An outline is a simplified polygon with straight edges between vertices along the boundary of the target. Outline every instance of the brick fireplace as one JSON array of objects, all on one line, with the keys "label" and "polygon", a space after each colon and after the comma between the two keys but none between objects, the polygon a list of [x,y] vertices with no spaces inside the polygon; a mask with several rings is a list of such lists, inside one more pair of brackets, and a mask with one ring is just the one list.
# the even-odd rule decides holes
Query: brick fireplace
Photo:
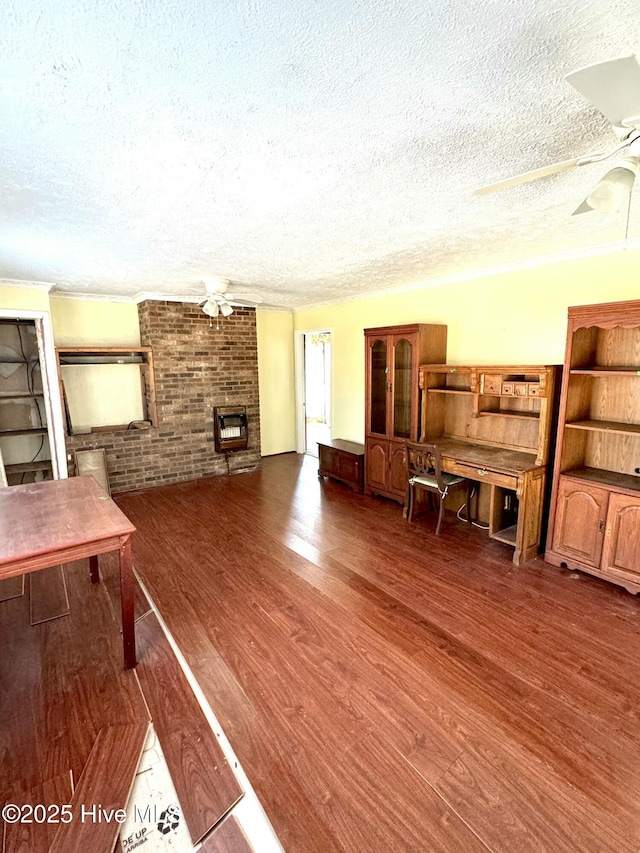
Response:
[{"label": "brick fireplace", "polygon": [[229,466],[232,471],[260,465],[260,432],[257,345],[255,309],[235,308],[230,316],[211,321],[195,304],[161,301],[145,301],[138,306],[141,344],[153,348],[158,416],[158,428],[97,433],[67,437],[67,451],[105,448],[111,489],[115,492],[227,473],[227,462],[224,455],[214,452],[213,406],[238,405],[246,406],[249,434],[248,449],[229,454]]}]

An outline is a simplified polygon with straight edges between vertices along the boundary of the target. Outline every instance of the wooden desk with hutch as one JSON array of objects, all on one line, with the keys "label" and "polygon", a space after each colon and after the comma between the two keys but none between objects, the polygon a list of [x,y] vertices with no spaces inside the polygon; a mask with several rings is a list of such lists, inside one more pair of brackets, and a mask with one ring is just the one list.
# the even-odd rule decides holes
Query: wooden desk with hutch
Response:
[{"label": "wooden desk with hutch", "polygon": [[455,366],[444,364],[426,364],[419,367],[419,385],[421,397],[421,441],[437,444],[441,451],[444,470],[489,485],[489,536],[514,547],[513,563],[517,566],[535,557],[540,549],[546,479],[558,368],[554,366]]}]

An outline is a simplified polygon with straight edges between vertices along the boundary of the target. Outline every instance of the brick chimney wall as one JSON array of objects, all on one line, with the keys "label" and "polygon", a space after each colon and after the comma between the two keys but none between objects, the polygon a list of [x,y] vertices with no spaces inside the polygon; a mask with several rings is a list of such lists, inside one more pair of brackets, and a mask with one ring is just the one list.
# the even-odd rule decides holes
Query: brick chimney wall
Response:
[{"label": "brick chimney wall", "polygon": [[72,436],[67,437],[67,450],[105,448],[110,488],[115,492],[227,473],[227,464],[224,455],[215,453],[213,434],[213,406],[243,404],[247,412],[249,435],[249,449],[229,454],[230,470],[258,467],[260,463],[260,433],[257,347],[255,309],[235,308],[230,317],[211,320],[194,304],[173,302],[145,301],[138,306],[142,345],[153,348],[158,427],[147,430],[128,430]]}]

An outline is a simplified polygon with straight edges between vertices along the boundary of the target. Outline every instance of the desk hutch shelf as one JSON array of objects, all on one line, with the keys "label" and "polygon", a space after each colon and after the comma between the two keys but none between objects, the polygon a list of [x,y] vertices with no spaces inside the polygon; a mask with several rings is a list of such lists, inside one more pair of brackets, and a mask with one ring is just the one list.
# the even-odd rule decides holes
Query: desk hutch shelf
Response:
[{"label": "desk hutch shelf", "polygon": [[557,366],[456,366],[444,364],[422,364],[419,371],[419,383],[421,395],[421,441],[435,443],[440,447],[445,470],[489,486],[489,536],[514,547],[513,562],[517,565],[536,556],[540,549],[546,477],[555,407]]},{"label": "desk hutch shelf", "polygon": [[623,586],[632,593],[640,592],[640,413],[640,301],[571,307],[568,313],[568,329],[549,531],[545,559],[555,565],[584,571]]}]

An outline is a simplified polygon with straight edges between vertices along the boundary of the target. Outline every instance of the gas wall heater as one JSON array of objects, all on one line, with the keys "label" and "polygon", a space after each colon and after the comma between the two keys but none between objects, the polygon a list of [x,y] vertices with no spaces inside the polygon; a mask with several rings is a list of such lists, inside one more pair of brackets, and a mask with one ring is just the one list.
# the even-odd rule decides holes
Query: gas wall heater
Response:
[{"label": "gas wall heater", "polygon": [[246,449],[248,445],[248,433],[246,407],[242,406],[219,406],[214,408],[214,440],[216,453],[226,453]]}]

